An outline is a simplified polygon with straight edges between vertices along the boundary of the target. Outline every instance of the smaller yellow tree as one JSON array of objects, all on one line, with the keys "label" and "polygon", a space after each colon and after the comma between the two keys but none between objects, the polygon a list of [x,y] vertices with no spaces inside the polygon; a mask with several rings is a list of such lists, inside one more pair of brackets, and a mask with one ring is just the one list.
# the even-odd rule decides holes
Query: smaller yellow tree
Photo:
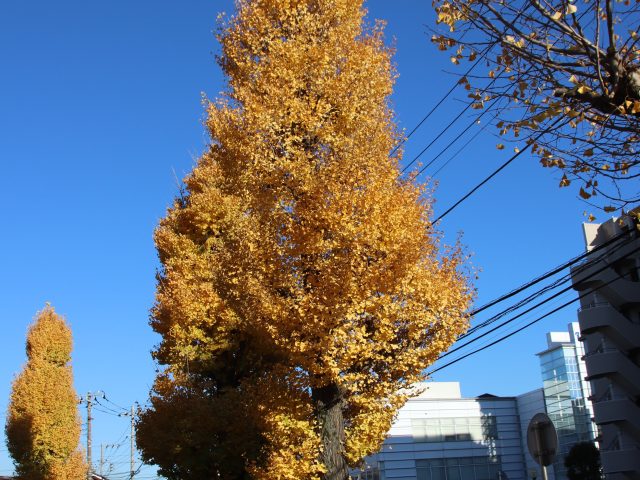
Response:
[{"label": "smaller yellow tree", "polygon": [[38,315],[35,322],[29,328],[26,345],[27,361],[24,369],[14,380],[5,430],[9,452],[14,461],[17,475],[23,480],[81,480],[86,478],[87,467],[79,447],[80,421],[77,409],[77,396],[74,390],[72,371],[70,364],[72,345],[71,331],[63,318],[56,314],[53,308],[47,305]]}]

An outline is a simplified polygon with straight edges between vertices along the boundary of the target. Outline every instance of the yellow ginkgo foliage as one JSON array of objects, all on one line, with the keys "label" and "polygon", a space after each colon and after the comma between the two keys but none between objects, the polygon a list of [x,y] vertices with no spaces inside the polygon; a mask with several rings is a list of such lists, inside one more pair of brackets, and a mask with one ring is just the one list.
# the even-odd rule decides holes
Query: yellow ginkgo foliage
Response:
[{"label": "yellow ginkgo foliage", "polygon": [[228,90],[207,108],[211,146],[185,180],[185,188],[154,233],[161,264],[152,326],[163,338],[154,355],[167,369],[162,375],[212,382],[203,394],[220,406],[228,395],[240,400],[228,403],[231,416],[252,420],[260,449],[244,454],[247,472],[255,479],[347,479],[347,468],[379,448],[397,410],[406,401],[406,387],[423,378],[423,370],[465,330],[471,293],[467,277],[461,270],[463,258],[458,248],[445,248],[430,221],[431,201],[425,189],[399,177],[399,152],[389,155],[399,140],[389,105],[394,76],[390,50],[383,44],[382,25],[367,26],[362,0],[239,0],[236,14],[221,27],[222,54],[219,61],[228,79]]},{"label": "yellow ginkgo foliage", "polygon": [[47,306],[39,314],[29,329],[26,346],[28,360],[23,370],[14,381],[5,429],[8,449],[14,461],[18,478],[26,480],[84,480],[87,475],[87,467],[82,453],[79,449],[80,421],[78,410],[78,399],[73,387],[73,378],[70,363],[72,346],[71,331],[63,318],[57,315],[52,307]]}]

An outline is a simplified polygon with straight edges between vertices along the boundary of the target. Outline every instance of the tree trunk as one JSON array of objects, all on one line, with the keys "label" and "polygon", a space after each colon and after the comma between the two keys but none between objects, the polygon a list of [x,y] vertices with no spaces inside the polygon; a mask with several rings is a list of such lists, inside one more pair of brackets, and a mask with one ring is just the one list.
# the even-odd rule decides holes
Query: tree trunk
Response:
[{"label": "tree trunk", "polygon": [[328,471],[322,476],[322,480],[349,480],[348,467],[345,457],[345,436],[342,407],[343,403],[342,393],[336,384],[332,384],[311,390],[320,431],[322,447],[320,454],[320,460]]}]

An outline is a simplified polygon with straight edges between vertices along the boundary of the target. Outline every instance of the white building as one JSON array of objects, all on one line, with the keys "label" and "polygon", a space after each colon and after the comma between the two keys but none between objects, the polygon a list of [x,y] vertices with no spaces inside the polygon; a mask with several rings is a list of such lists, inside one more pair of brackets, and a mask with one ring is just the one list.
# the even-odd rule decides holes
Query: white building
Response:
[{"label": "white building", "polygon": [[640,236],[638,221],[631,216],[625,216],[620,219],[612,219],[600,225],[585,224],[584,229],[587,251],[594,251],[588,258],[588,264],[576,266],[572,270],[573,287],[583,296],[578,316],[582,337],[586,344],[586,365],[589,379],[592,385],[595,420],[600,430],[600,446],[603,468],[608,479],[640,479]]},{"label": "white building", "polygon": [[503,478],[513,480],[523,480],[527,477],[523,454],[521,431],[516,399],[512,397],[496,397],[488,394],[475,398],[461,398],[459,382],[429,382],[424,384],[424,390],[420,395],[409,400],[399,413],[380,452],[366,459],[366,466],[360,475],[360,479],[401,480],[492,480]]}]

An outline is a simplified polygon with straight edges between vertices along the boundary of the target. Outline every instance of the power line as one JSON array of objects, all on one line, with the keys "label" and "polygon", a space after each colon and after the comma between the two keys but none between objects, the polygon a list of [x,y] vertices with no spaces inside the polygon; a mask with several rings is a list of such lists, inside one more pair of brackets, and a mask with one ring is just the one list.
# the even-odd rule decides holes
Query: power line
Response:
[{"label": "power line", "polygon": [[[451,94],[461,83],[459,79],[440,100],[411,131],[406,138],[401,141],[393,149],[389,156],[391,156],[408,140]],[[462,115],[473,103],[469,103],[458,115],[458,116],[443,129],[408,165],[404,167],[401,173],[403,173],[431,147]],[[470,68],[463,74],[461,78],[466,78],[487,55],[495,45],[499,44],[502,40],[501,36],[488,43],[484,50],[480,53],[478,58]],[[491,86],[505,71],[501,72],[488,83],[480,93],[482,96]],[[524,9],[520,10],[515,17],[514,22],[531,6],[527,4]]]},{"label": "power line", "polygon": [[128,438],[129,428],[128,424],[114,443],[114,453],[121,447]]},{"label": "power line", "polygon": [[[525,151],[543,135],[548,132],[558,124],[563,117],[560,117],[532,140],[530,139],[526,146],[521,150],[517,151],[511,158],[485,179],[451,207],[436,219],[432,224],[436,224],[449,213],[497,174]],[[418,154],[401,172],[402,174],[411,165],[447,130],[455,123],[472,103],[469,103],[461,113],[441,131],[439,135]],[[480,94],[481,96],[505,71],[503,70],[486,85]],[[478,132],[453,156],[444,164],[447,164],[480,133]],[[501,40],[496,39],[484,52],[483,56],[487,54],[490,49]],[[518,12],[513,21],[517,20],[525,11],[529,6],[528,4],[525,9]],[[424,171],[435,160],[434,158],[431,162],[421,169],[418,175]],[[445,149],[445,150],[458,140],[457,136]],[[497,96],[491,107],[502,97]],[[579,17],[581,18],[586,12]]]},{"label": "power line", "polygon": [[128,412],[124,409],[120,409],[122,410],[118,411],[102,403],[97,399],[95,399],[96,403],[106,410],[112,414],[116,415],[121,416],[124,411],[124,413]]},{"label": "power line", "polygon": [[[453,349],[446,352],[439,357],[443,358],[463,348],[510,323],[545,304],[572,289],[572,286],[568,286],[526,310],[499,325],[484,333]],[[608,268],[609,268],[609,265],[606,265],[591,273],[586,279],[592,278]],[[592,262],[584,265],[581,269],[583,271],[593,265],[593,264],[600,259],[598,258]],[[495,320],[484,322],[483,326],[487,326]],[[624,244],[617,247],[616,251],[625,246]],[[640,249],[638,248],[631,254]]]},{"label": "power line", "polygon": [[510,164],[530,147],[543,135],[547,133],[564,118],[560,117],[550,126],[541,132],[524,147],[513,155],[492,173],[465,195],[436,219],[431,225],[434,225],[456,208],[485,184]]},{"label": "power line", "polygon": [[[120,439],[114,443],[106,446],[107,450],[107,454],[105,458],[105,463],[113,465],[116,458],[119,458],[119,455],[117,455],[118,450],[124,443],[128,439],[128,435]],[[127,458],[128,461],[128,454],[125,454]],[[129,428],[127,425],[127,430]]]},{"label": "power line", "polygon": [[547,313],[530,322],[524,326],[502,337],[497,340],[475,350],[445,364],[427,373],[428,376],[460,361],[484,350],[503,341],[530,326],[558,311],[579,300],[579,298],[573,299],[567,302]]},{"label": "power line", "polygon": [[[489,318],[481,323],[471,328],[464,334],[459,337],[457,341],[459,341],[472,335],[477,331],[482,329],[509,314],[519,309],[552,290],[568,282],[571,277],[569,273],[533,293]],[[553,296],[548,299],[551,300]]]},{"label": "power line", "polygon": [[121,415],[120,414],[114,413],[111,411],[102,409],[98,407],[94,406],[93,409],[93,411],[95,411],[108,415],[117,417]]},{"label": "power line", "polygon": [[[425,147],[403,168],[400,173],[404,173],[408,169],[439,139],[453,126],[472,105],[472,103],[467,103],[465,107],[460,111],[456,117],[447,124],[429,144]],[[498,77],[496,77],[483,89],[480,95],[484,94],[489,87],[495,82]]]},{"label": "power line", "polygon": [[624,231],[590,250],[574,257],[540,276],[495,299],[470,312],[470,316],[474,316],[483,311],[503,301],[512,297],[569,267],[578,262],[611,245],[631,232],[631,229],[625,229]]},{"label": "power line", "polygon": [[512,331],[530,321],[534,316],[543,314],[565,302],[571,299],[575,299],[575,295],[574,292],[565,292],[555,298],[550,300],[545,309],[539,312],[534,312],[530,314],[514,320],[512,324],[507,325],[502,329],[497,329],[492,332],[488,332],[488,335],[480,342],[478,346],[484,345],[498,338],[499,338],[507,332]]},{"label": "power line", "polygon": [[[572,289],[572,285],[565,288],[536,304],[497,326],[471,339],[465,343],[442,354],[439,358],[443,358],[462,349],[510,323],[537,309],[547,303]],[[594,275],[610,267],[606,266],[592,275]]]},{"label": "power line", "polygon": [[[489,107],[476,117],[451,141],[434,157],[428,162],[424,166],[415,176],[416,178],[420,175],[429,167],[443,154],[450,148],[473,126],[495,105],[500,98],[496,97]],[[418,155],[407,167],[413,163],[419,157]],[[455,122],[466,109],[453,121]],[[425,151],[423,150],[420,155]],[[433,140],[435,141],[439,137]],[[469,144],[467,143],[465,146]],[[407,169],[405,168],[403,171]]]},{"label": "power line", "polygon": [[[519,328],[507,334],[492,342],[451,361],[427,373],[428,376],[449,366],[489,348],[505,340],[545,318],[585,297],[606,286],[607,286],[623,277],[619,277],[619,276],[597,287],[583,293],[576,298],[564,303],[550,311]],[[640,247],[625,255],[625,257],[637,252],[640,251]],[[610,267],[608,265],[598,271],[598,273],[603,270]],[[502,324],[501,327],[512,321],[513,319]]]},{"label": "power line", "polygon": [[[571,272],[568,273],[548,284],[512,305],[495,314],[488,319],[477,325],[471,328],[464,334],[459,337],[458,341],[470,336],[479,330],[491,324],[510,313],[518,310],[538,298],[571,280]],[[597,257],[581,265],[580,268],[584,270],[595,263],[599,261],[601,257]],[[569,287],[540,303],[542,304],[554,298],[571,289],[571,287]],[[512,294],[518,293],[538,282],[536,281],[528,282],[526,287],[519,289]],[[624,243],[609,252],[612,253],[623,247],[627,243]],[[503,299],[513,295],[507,294],[499,298]],[[567,266],[577,261],[575,258]],[[552,274],[558,273],[558,271],[553,271]],[[578,259],[584,258],[579,255]],[[475,312],[482,310],[482,307]],[[545,278],[550,275],[544,275]],[[590,254],[594,252],[586,252]],[[616,240],[620,238],[619,235]],[[496,302],[489,302],[492,304]]]},{"label": "power line", "polygon": [[[486,126],[482,126],[479,130],[475,132],[473,136],[469,139],[450,157],[446,160],[444,164],[437,169],[430,177],[433,178],[442,170],[453,160],[466,148],[486,129]],[[491,122],[497,118],[498,114],[496,113],[490,121]]]},{"label": "power line", "polygon": [[[393,155],[424,123],[441,105],[461,83],[458,79],[450,89],[410,132],[392,151],[389,156]],[[484,50],[480,53],[478,58],[470,68],[463,74],[462,78],[466,78],[487,55],[493,47],[501,42],[501,38],[497,36],[494,41],[489,43]],[[452,122],[415,158],[402,170],[401,174],[424,153],[452,124]],[[531,5],[526,5],[524,9],[519,11],[514,19],[515,22]],[[481,94],[483,93],[496,81],[497,77],[496,77],[484,88]],[[456,118],[454,122],[470,107],[468,105]],[[501,72],[498,77],[503,73]]]},{"label": "power line", "polygon": [[112,401],[105,395],[104,394],[103,399],[117,408],[122,411],[127,412],[128,410],[128,409],[119,405]]},{"label": "power line", "polygon": [[[444,153],[463,137],[463,135],[499,102],[502,98],[498,94],[487,108],[483,107],[483,111],[459,134],[444,147],[441,152],[425,165],[415,176],[416,177],[420,175],[440,157]],[[465,108],[427,147],[402,170],[401,174],[422,155],[448,128],[452,126],[473,103],[467,103]],[[478,131],[451,157],[445,163],[445,164],[436,171],[433,176],[448,164],[478,136],[487,127],[483,127]],[[501,77],[504,72],[501,72],[490,81],[478,95],[482,97],[491,86],[495,82]],[[492,121],[498,117],[499,113],[496,113],[491,120]]]},{"label": "power line", "polygon": [[[389,156],[392,156],[424,123],[441,105],[455,90],[461,83],[457,80],[454,84],[436,104],[420,121],[410,132],[407,136],[394,147]],[[486,47],[486,48],[472,66],[465,72],[464,77],[470,74],[477,65],[481,62],[491,49],[497,42],[494,42]]]}]

